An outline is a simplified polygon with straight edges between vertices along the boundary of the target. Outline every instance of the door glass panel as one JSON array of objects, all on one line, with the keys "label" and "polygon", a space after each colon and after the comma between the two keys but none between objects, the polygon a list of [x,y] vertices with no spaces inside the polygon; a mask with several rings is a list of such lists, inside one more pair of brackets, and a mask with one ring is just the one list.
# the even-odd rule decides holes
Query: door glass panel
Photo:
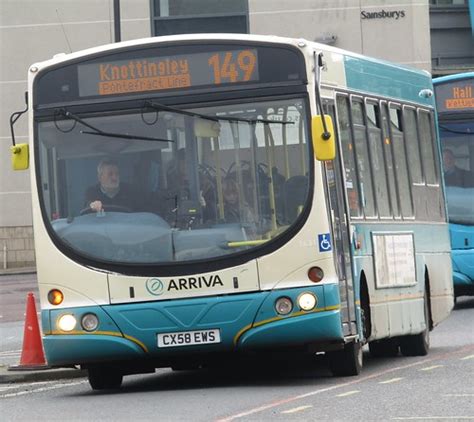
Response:
[{"label": "door glass panel", "polygon": [[361,216],[360,207],[358,183],[354,150],[350,124],[349,109],[348,97],[338,96],[337,99],[337,108],[339,128],[339,132],[341,143],[341,149],[345,173],[345,181],[350,213],[351,216],[356,217]]}]

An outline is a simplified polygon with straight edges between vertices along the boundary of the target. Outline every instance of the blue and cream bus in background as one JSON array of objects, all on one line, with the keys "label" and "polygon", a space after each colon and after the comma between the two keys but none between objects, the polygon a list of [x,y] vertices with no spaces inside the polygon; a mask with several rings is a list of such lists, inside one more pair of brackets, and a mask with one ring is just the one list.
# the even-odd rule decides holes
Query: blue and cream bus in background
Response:
[{"label": "blue and cream bus in background", "polygon": [[[29,116],[30,144],[13,144],[12,158],[15,169],[31,168],[34,226],[44,348],[51,367],[78,365],[87,369],[92,389],[118,388],[126,374],[153,372],[158,367],[205,367],[224,357],[229,366],[237,354],[287,352],[313,354],[324,351],[333,375],[358,375],[362,366],[362,348],[367,342],[372,356],[425,355],[429,348],[429,331],[449,315],[453,305],[450,250],[431,77],[425,73],[301,39],[227,34],[200,34],[145,39],[113,44],[56,57],[29,67]],[[84,198],[86,190],[96,183],[103,161],[112,162],[135,196],[130,205],[94,212]],[[232,219],[227,207],[226,188],[235,186]]]},{"label": "blue and cream bus in background", "polygon": [[438,127],[443,151],[444,175],[446,190],[452,250],[453,279],[455,297],[466,295],[474,295],[474,72],[469,72],[436,78],[433,80],[438,116]]}]

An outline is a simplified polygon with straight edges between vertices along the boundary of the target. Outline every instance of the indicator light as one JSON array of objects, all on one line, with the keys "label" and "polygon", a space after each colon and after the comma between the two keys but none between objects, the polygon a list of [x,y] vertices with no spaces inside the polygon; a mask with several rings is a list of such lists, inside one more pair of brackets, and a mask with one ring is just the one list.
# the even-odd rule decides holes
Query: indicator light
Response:
[{"label": "indicator light", "polygon": [[58,305],[62,303],[64,299],[63,293],[59,290],[57,289],[53,289],[48,292],[48,300],[50,304],[54,305]]}]

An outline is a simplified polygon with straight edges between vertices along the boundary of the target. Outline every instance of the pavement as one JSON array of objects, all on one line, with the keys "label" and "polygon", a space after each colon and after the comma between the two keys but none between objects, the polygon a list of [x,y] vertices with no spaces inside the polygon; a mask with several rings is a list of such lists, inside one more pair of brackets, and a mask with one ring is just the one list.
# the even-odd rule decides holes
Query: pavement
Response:
[{"label": "pavement", "polygon": [[[87,377],[87,371],[74,367],[68,368],[42,368],[40,364],[27,369],[19,368],[21,354],[18,348],[17,344],[22,344],[23,328],[25,305],[25,290],[36,291],[36,267],[26,268],[0,269],[0,302],[2,317],[0,321],[0,384],[21,383],[44,381],[51,381],[83,377]],[[11,339],[16,337],[8,343],[7,339]]]},{"label": "pavement", "polygon": [[78,378],[87,376],[87,371],[74,368],[64,368],[28,370],[17,370],[13,371],[7,366],[2,365],[0,368],[0,384],[20,383],[44,381],[53,381],[57,380]]}]

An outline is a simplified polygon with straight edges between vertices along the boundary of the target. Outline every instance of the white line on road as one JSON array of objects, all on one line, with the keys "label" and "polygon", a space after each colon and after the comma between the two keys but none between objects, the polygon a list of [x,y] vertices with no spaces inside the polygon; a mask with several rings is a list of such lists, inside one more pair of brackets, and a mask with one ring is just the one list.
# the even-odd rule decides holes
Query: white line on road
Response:
[{"label": "white line on road", "polygon": [[280,412],[283,414],[290,414],[302,411],[313,407],[312,405],[305,405],[307,406],[302,406],[291,409],[284,411]]},{"label": "white line on road", "polygon": [[61,383],[53,385],[48,387],[44,387],[32,390],[21,391],[16,393],[11,393],[0,395],[0,398],[6,398],[15,397],[23,395],[41,392],[72,386],[79,385],[87,382],[85,379],[81,381],[69,383]]},{"label": "white line on road", "polygon": [[283,405],[330,391],[346,387],[376,378],[378,378],[388,374],[426,364],[430,362],[437,361],[453,355],[460,354],[467,350],[471,351],[473,346],[466,346],[461,349],[454,352],[448,352],[405,365],[401,365],[396,367],[384,370],[365,376],[361,376],[352,381],[344,382],[340,384],[333,385],[329,387],[311,391],[298,395],[275,401],[231,415],[226,416],[216,419],[215,422],[228,422],[265,411]]},{"label": "white line on road", "polygon": [[429,371],[434,369],[443,367],[443,365],[432,365],[434,366],[424,367],[426,368],[421,368],[420,371]]},{"label": "white line on road", "polygon": [[422,417],[396,417],[391,419],[394,420],[423,420],[427,421],[434,420],[474,420],[474,416],[424,416]]},{"label": "white line on road", "polygon": [[447,397],[474,397],[474,393],[455,393],[451,394],[445,394],[442,396]]},{"label": "white line on road", "polygon": [[359,393],[360,393],[360,390],[354,390],[347,392],[336,395],[336,397],[344,397]]},{"label": "white line on road", "polygon": [[388,384],[392,383],[397,382],[403,379],[404,378],[394,378],[384,381],[378,383],[380,384]]},{"label": "white line on road", "polygon": [[0,391],[3,391],[15,389],[19,389],[23,388],[27,386],[29,387],[37,385],[51,384],[51,381],[44,381],[44,382],[24,383],[19,383],[11,385],[4,385],[0,386]]},{"label": "white line on road", "polygon": [[2,351],[0,352],[0,356],[4,356],[9,355],[7,356],[14,354],[20,354],[21,350],[12,350],[8,351]]}]

